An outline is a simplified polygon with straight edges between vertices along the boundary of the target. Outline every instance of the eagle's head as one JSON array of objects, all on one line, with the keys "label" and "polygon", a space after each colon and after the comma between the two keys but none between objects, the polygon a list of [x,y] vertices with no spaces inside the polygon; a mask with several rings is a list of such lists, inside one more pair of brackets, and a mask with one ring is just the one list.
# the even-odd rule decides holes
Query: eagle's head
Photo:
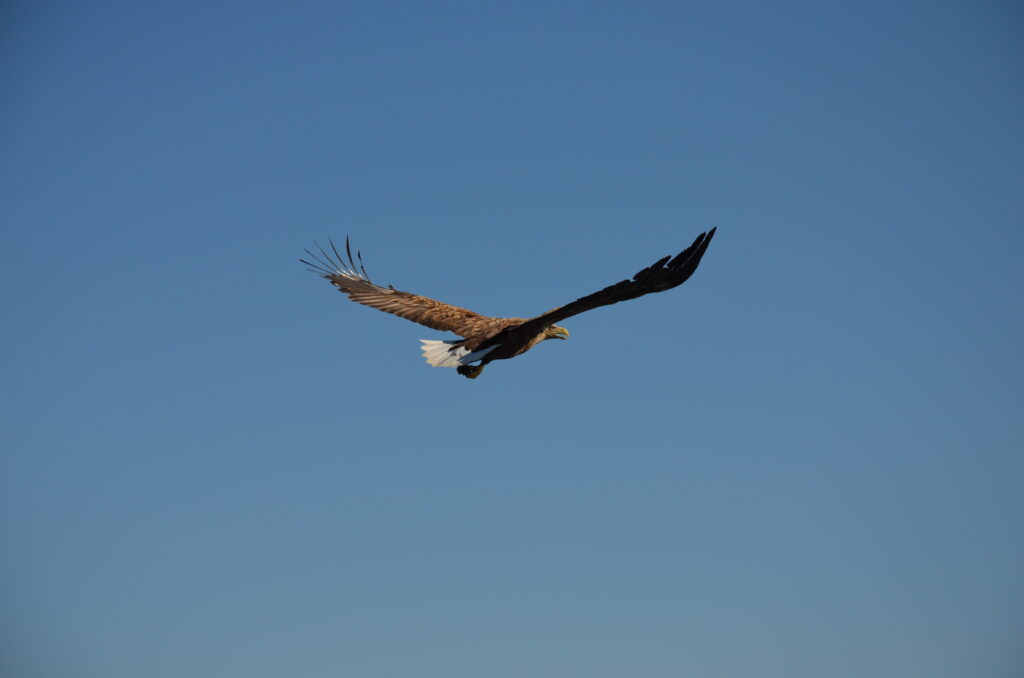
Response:
[{"label": "eagle's head", "polygon": [[567,329],[556,325],[550,325],[545,331],[544,339],[558,339],[567,340],[569,337],[569,333]]}]

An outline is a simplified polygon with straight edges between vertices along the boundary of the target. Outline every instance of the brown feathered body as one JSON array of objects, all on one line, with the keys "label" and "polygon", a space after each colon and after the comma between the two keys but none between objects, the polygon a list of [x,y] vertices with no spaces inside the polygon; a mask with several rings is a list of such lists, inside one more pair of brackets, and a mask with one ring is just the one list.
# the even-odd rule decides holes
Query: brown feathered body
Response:
[{"label": "brown feathered body", "polygon": [[[354,259],[346,239],[346,259],[331,243],[331,254],[320,248],[320,256],[307,251],[313,261],[301,260],[355,302],[407,319],[433,329],[452,332],[463,338],[455,341],[423,340],[424,354],[431,365],[457,368],[466,376],[475,377],[487,363],[521,355],[546,339],[567,339],[568,331],[556,325],[558,321],[592,309],[675,287],[687,280],[696,269],[715,232],[712,228],[709,232],[700,234],[690,247],[674,257],[666,256],[632,277],[533,318],[508,318],[487,316],[430,298],[375,284],[368,278],[359,252]],[[479,362],[479,367],[468,367],[472,362]]]},{"label": "brown feathered body", "polygon": [[[431,298],[376,285],[363,276],[352,276],[345,271],[323,276],[355,302],[401,317],[434,329],[453,332],[465,340],[454,345],[461,346],[473,352],[509,328],[520,326],[529,319],[485,316],[464,308],[440,302]],[[516,346],[503,346],[504,351],[497,349],[488,356],[491,360],[514,357],[528,350],[544,339],[545,330],[539,329],[532,338]]]}]

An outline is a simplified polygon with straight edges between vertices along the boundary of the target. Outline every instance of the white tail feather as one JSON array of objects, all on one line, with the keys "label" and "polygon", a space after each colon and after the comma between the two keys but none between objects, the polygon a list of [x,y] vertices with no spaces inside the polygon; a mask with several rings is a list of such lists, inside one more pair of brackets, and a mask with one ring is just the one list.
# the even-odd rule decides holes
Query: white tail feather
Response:
[{"label": "white tail feather", "polygon": [[492,346],[482,350],[470,353],[469,349],[463,346],[452,348],[453,346],[462,342],[462,340],[421,340],[423,354],[429,364],[435,367],[447,367],[454,368],[462,365],[466,365],[481,359],[498,346]]}]

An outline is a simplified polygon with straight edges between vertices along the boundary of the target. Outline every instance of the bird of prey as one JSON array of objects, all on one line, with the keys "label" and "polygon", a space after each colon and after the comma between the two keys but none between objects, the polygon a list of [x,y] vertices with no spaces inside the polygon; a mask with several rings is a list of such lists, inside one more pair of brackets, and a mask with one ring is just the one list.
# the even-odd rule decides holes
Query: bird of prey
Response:
[{"label": "bird of prey", "polygon": [[360,251],[354,260],[347,237],[345,246],[347,257],[342,256],[330,241],[331,254],[318,245],[319,255],[305,250],[312,260],[300,259],[310,270],[328,280],[353,301],[390,313],[437,330],[450,331],[463,338],[456,340],[421,340],[423,354],[429,364],[436,367],[456,367],[458,373],[472,379],[477,378],[488,363],[520,356],[542,341],[550,339],[568,339],[569,331],[555,323],[583,312],[679,286],[689,278],[697,268],[717,229],[698,235],[690,246],[674,257],[665,256],[632,277],[532,318],[491,317],[426,297],[375,284],[367,277]]}]

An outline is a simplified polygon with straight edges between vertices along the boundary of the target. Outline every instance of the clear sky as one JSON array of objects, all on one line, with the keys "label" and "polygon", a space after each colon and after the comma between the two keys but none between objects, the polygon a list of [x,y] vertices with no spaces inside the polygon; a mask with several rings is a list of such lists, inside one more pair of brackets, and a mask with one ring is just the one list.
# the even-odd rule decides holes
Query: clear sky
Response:
[{"label": "clear sky", "polygon": [[[757,676],[799,677],[1024,676],[1024,308],[1024,13],[1017,2],[476,2],[7,2],[0,27],[0,231],[3,332],[0,447],[0,670],[5,676],[94,678],[275,677],[443,678]],[[572,338],[490,366],[476,382],[425,364],[417,340],[445,335],[349,302],[296,261],[315,239],[352,237],[375,280],[494,315],[531,316],[628,276],[716,225],[719,231],[698,272],[681,288],[565,320]]]}]

